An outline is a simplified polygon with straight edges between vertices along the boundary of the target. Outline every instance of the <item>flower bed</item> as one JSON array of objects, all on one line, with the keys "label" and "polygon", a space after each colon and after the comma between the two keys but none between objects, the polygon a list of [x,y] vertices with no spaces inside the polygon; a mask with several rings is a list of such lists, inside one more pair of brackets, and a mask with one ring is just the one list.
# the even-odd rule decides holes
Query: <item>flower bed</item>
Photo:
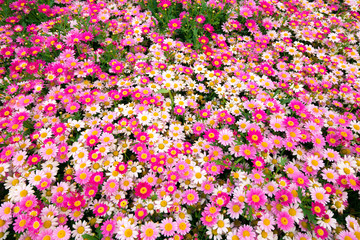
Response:
[{"label": "flower bed", "polygon": [[349,0],[344,1],[240,1],[129,1],[17,0],[1,0],[0,41],[0,129],[0,239],[62,239],[119,239],[123,240],[140,239],[148,240],[163,239],[230,239],[360,239],[359,209],[360,131],[359,51],[360,17],[358,2]]}]

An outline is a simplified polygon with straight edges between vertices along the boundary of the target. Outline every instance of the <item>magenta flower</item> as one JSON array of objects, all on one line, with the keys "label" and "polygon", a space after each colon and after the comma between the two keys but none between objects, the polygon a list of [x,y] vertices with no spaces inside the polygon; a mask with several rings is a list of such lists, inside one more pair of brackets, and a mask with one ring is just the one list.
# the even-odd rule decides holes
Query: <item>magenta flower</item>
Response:
[{"label": "magenta flower", "polygon": [[168,26],[170,30],[174,30],[182,28],[181,27],[181,21],[178,19],[173,19],[169,21]]},{"label": "magenta flower", "polygon": [[267,200],[266,196],[262,189],[258,188],[253,188],[249,190],[246,195],[247,201],[248,204],[256,209],[258,209],[262,206],[264,205]]},{"label": "magenta flower", "polygon": [[151,185],[147,184],[149,183],[143,182],[139,182],[136,187],[135,190],[135,195],[143,199],[144,199],[148,198],[151,194],[153,190],[152,191]]},{"label": "magenta flower", "polygon": [[184,108],[180,106],[176,106],[174,109],[174,114],[177,115],[183,115],[185,113],[185,109]]},{"label": "magenta flower", "polygon": [[263,138],[263,136],[262,136],[260,131],[255,130],[251,130],[248,132],[248,136],[245,138],[251,143],[258,144],[262,142]]},{"label": "magenta flower", "polygon": [[277,223],[278,227],[282,230],[284,231],[288,231],[294,227],[294,221],[292,217],[287,213],[289,212],[281,212],[278,214]]},{"label": "magenta flower", "polygon": [[205,22],[206,19],[205,16],[201,15],[199,15],[195,17],[196,22],[200,23],[200,24]]},{"label": "magenta flower", "polygon": [[214,142],[217,140],[219,136],[219,132],[215,129],[211,129],[207,131],[206,131],[204,135],[204,137],[207,141]]},{"label": "magenta flower", "polygon": [[255,157],[256,152],[256,148],[253,147],[248,145],[241,145],[240,148],[240,156],[242,156],[246,159],[254,159]]},{"label": "magenta flower", "polygon": [[326,228],[325,228],[321,226],[316,226],[314,230],[315,233],[317,237],[321,239],[325,239],[327,238],[329,234]]}]

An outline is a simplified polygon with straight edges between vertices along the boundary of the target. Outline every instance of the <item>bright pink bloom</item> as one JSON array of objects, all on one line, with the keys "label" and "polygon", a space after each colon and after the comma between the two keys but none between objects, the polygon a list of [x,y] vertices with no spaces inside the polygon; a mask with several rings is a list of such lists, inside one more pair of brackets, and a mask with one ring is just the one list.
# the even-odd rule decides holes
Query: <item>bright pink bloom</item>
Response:
[{"label": "bright pink bloom", "polygon": [[294,227],[294,221],[292,217],[290,216],[288,212],[280,212],[277,217],[277,224],[280,229],[284,231],[288,231]]},{"label": "bright pink bloom", "polygon": [[204,137],[207,141],[214,142],[218,139],[219,135],[219,132],[215,129],[210,129],[206,131],[204,135]]},{"label": "bright pink bloom", "polygon": [[290,192],[285,189],[283,189],[275,193],[275,199],[279,202],[284,206],[287,206],[291,204],[293,200],[293,196],[291,192]]},{"label": "bright pink bloom", "polygon": [[182,197],[183,201],[184,202],[189,205],[193,205],[199,201],[199,197],[197,192],[195,190],[189,189],[191,190],[187,190],[184,192]]},{"label": "bright pink bloom", "polygon": [[321,239],[325,239],[327,238],[329,234],[326,228],[325,228],[321,226],[316,226],[314,229],[314,231],[317,237]]},{"label": "bright pink bloom", "polygon": [[182,28],[181,27],[181,23],[180,19],[173,19],[169,21],[168,26],[170,30],[174,30]]},{"label": "bright pink bloom", "polygon": [[102,203],[98,203],[95,207],[93,211],[93,212],[95,215],[96,216],[101,216],[105,215],[109,208],[106,204]]},{"label": "bright pink bloom", "polygon": [[140,220],[144,219],[147,215],[148,214],[146,209],[144,208],[138,208],[135,212],[135,217]]},{"label": "bright pink bloom", "polygon": [[106,220],[106,221],[102,223],[102,225],[100,229],[104,237],[107,237],[112,235],[117,228],[116,226],[117,224],[115,220],[110,219]]},{"label": "bright pink bloom", "polygon": [[248,136],[245,138],[251,143],[258,144],[262,142],[263,138],[263,136],[262,136],[260,131],[255,130],[251,130],[248,132]]},{"label": "bright pink bloom", "polygon": [[266,196],[262,189],[258,188],[251,188],[246,194],[247,202],[248,204],[256,209],[257,209],[264,205],[267,200]]},{"label": "bright pink bloom", "polygon": [[151,194],[153,190],[152,191],[151,185],[145,182],[139,182],[136,187],[135,190],[135,195],[143,199],[144,199],[148,198]]}]

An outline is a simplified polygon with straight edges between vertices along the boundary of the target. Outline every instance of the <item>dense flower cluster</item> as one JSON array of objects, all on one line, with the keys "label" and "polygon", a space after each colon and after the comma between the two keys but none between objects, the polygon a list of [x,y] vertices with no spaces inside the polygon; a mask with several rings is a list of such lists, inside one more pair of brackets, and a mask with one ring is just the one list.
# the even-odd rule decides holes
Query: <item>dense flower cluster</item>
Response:
[{"label": "dense flower cluster", "polygon": [[[168,20],[169,32],[160,34],[151,11],[142,8],[139,2],[126,0],[108,1],[93,1],[55,0],[51,6],[41,1],[17,0],[8,5],[1,5],[0,46],[0,102],[0,174],[2,202],[0,206],[0,238],[35,239],[119,239],[124,240],[187,239],[270,240],[283,239],[360,239],[359,210],[360,130],[360,72],[359,68],[360,18],[358,1],[331,2],[298,0],[287,2],[279,0],[211,1],[178,1],[160,0],[153,6],[165,11],[176,4],[182,5],[183,13]],[[187,11],[194,11],[205,4],[216,12],[228,10],[229,17],[222,26],[222,32],[215,32],[210,18],[199,13],[195,19],[199,30],[198,49],[173,37],[177,30],[186,26]]]}]

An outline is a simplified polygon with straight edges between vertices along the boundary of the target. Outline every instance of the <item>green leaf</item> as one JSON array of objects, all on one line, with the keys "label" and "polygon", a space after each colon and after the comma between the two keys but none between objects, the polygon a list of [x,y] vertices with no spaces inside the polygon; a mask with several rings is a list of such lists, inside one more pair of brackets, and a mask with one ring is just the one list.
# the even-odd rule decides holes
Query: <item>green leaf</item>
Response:
[{"label": "green leaf", "polygon": [[90,240],[97,240],[99,239],[95,237],[88,234],[84,234],[82,235],[83,239]]},{"label": "green leaf", "polygon": [[317,222],[315,215],[312,214],[311,210],[308,209],[304,207],[303,209],[302,207],[302,209],[304,213],[307,217],[311,223],[316,224]]},{"label": "green leaf", "polygon": [[302,192],[300,187],[299,186],[297,192],[300,200],[302,200],[303,196],[302,197]]},{"label": "green leaf", "polygon": [[161,88],[163,89],[158,90],[157,93],[169,93],[169,90],[167,89]]},{"label": "green leaf", "polygon": [[100,239],[104,238],[103,237],[102,231],[101,230],[99,226],[96,230],[97,235],[98,233],[97,237]]},{"label": "green leaf", "polygon": [[279,163],[280,165],[284,166],[287,160],[287,158],[283,157],[282,157]]}]

